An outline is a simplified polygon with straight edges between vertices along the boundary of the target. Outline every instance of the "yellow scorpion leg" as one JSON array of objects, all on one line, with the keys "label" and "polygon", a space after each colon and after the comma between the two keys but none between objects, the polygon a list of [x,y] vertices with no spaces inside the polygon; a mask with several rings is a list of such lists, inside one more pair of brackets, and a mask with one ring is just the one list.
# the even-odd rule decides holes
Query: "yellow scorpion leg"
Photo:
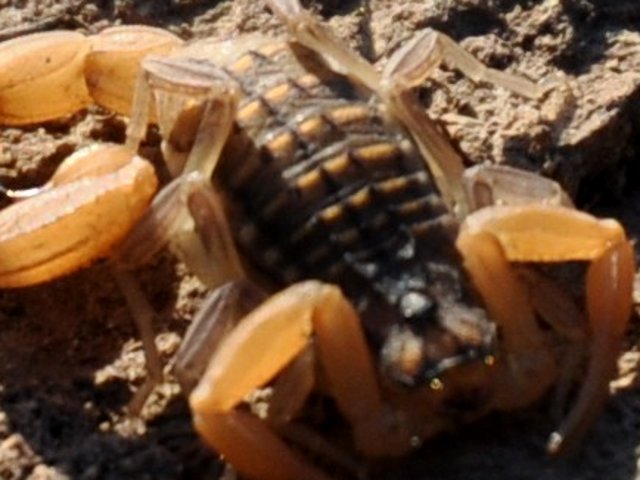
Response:
[{"label": "yellow scorpion leg", "polygon": [[[528,205],[524,206],[496,206],[483,209],[469,216],[463,224],[457,244],[465,259],[465,264],[487,304],[489,310],[503,329],[505,340],[515,358],[526,348],[534,348],[538,345],[530,307],[509,267],[507,262],[537,262],[546,263],[572,261],[590,261],[586,282],[586,308],[589,324],[589,359],[587,375],[575,404],[561,425],[550,437],[548,449],[554,453],[580,438],[601,409],[608,393],[608,383],[614,374],[622,338],[630,316],[633,279],[635,268],[633,250],[620,225],[612,220],[599,220],[589,215],[566,207],[549,205]],[[520,293],[516,296],[506,293],[509,289]]]}]

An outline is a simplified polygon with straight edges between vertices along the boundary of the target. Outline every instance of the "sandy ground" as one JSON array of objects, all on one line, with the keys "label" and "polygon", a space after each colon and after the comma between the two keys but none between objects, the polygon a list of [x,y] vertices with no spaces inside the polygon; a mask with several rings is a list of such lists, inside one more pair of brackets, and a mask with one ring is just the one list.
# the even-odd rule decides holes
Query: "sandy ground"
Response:
[{"label": "sandy ground", "polygon": [[[443,69],[420,91],[426,105],[449,133],[470,163],[505,162],[559,179],[581,206],[622,220],[634,239],[640,230],[640,194],[637,163],[640,73],[640,7],[635,0],[407,0],[333,1],[304,2],[319,13],[355,48],[379,66],[416,30],[429,26],[446,32],[485,63],[536,79],[553,79],[560,85],[543,102],[529,101],[483,84],[477,86],[454,71]],[[216,479],[223,466],[193,435],[186,406],[170,376],[150,402],[141,421],[131,421],[122,412],[134,389],[142,383],[145,373],[142,352],[122,296],[115,285],[104,262],[48,285],[0,293],[0,479]],[[612,385],[611,402],[580,451],[572,458],[550,459],[543,452],[544,439],[553,426],[544,405],[513,414],[493,416],[459,432],[436,439],[408,458],[369,467],[373,479],[635,479],[640,441],[640,391],[636,382],[637,322],[635,315],[619,377]],[[183,0],[0,0],[0,40],[31,32],[61,28],[95,32],[114,24],[143,23],[167,28],[186,39],[213,36],[225,37],[255,31],[278,35],[283,29],[259,2],[246,0],[211,1]],[[16,189],[43,183],[63,158],[78,147],[97,141],[123,141],[125,120],[97,108],[42,126],[23,129],[0,128],[0,183]],[[168,366],[182,336],[205,293],[203,288],[168,252],[136,273],[157,313],[157,341]],[[146,150],[153,155],[157,146],[152,138]]]}]

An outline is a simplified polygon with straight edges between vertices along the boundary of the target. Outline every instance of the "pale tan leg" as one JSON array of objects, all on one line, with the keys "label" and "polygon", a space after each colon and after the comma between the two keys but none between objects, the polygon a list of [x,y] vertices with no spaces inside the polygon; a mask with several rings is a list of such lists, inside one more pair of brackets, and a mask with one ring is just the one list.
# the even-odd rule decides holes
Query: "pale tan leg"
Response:
[{"label": "pale tan leg", "polygon": [[188,179],[190,186],[186,201],[194,227],[176,238],[180,250],[185,261],[190,267],[208,287],[215,288],[224,283],[232,280],[245,278],[245,274],[222,203],[221,197],[212,185],[209,178],[194,172],[189,175]]},{"label": "pale tan leg", "polygon": [[[337,38],[329,28],[314,18],[302,8],[298,0],[268,0],[269,7],[285,22],[296,41],[311,49],[323,57],[334,71],[348,76],[365,85],[373,92],[381,95],[392,108],[393,114],[401,120],[413,134],[445,200],[452,210],[458,210],[463,214],[466,210],[464,203],[465,199],[459,183],[464,170],[463,160],[424,111],[417,98],[410,90],[424,81],[439,62],[439,57],[432,63],[430,51],[423,55],[423,60],[431,66],[417,78],[410,78],[402,61],[407,54],[404,48],[402,58],[397,54],[390,60],[396,68],[391,70],[388,65],[382,76],[364,59],[355,52],[346,47],[344,42]],[[417,57],[415,51],[411,58],[414,64]]]},{"label": "pale tan leg", "polygon": [[[153,321],[153,312],[134,278],[125,270],[131,270],[145,263],[169,243],[179,249],[183,259],[194,273],[207,285],[214,288],[227,281],[244,278],[244,274],[223,213],[209,181],[194,172],[186,178],[182,176],[174,180],[158,195],[145,215],[112,256],[114,263],[113,272],[126,298],[139,332],[144,348],[149,378],[136,394],[129,407],[133,413],[138,413],[154,387],[162,380],[162,366],[154,344]],[[242,293],[249,296],[249,291],[245,288]],[[194,220],[200,229],[193,228]],[[203,312],[209,312],[206,304]],[[205,369],[203,365],[198,375]]]},{"label": "pale tan leg", "polygon": [[476,83],[487,82],[506,89],[518,95],[530,98],[538,98],[547,90],[522,77],[490,68],[483,64],[465,50],[447,35],[429,28],[426,28],[418,32],[399,50],[391,58],[385,67],[383,74],[383,82],[396,78],[402,79],[405,88],[417,86],[430,76],[433,69],[443,61],[458,69],[466,76]]},{"label": "pale tan leg", "polygon": [[159,58],[151,57],[144,60],[142,72],[138,80],[132,117],[128,133],[127,146],[136,148],[146,128],[153,98],[160,128],[165,138],[165,158],[174,174],[183,174],[166,187],[156,198],[149,212],[121,249],[119,256],[120,263],[129,267],[142,263],[170,241],[190,268],[207,286],[214,288],[229,280],[245,277],[219,197],[211,185],[210,178],[233,125],[238,98],[236,85],[216,65],[179,58]]},{"label": "pale tan leg", "polygon": [[166,187],[156,198],[149,212],[120,251],[119,259],[122,264],[131,266],[142,262],[170,241],[182,254],[183,259],[202,281],[210,287],[215,288],[226,281],[244,276],[219,197],[210,185],[210,179],[233,125],[238,98],[236,85],[222,70],[211,64],[179,58],[149,57],[143,63],[143,69],[138,79],[131,122],[128,131],[127,146],[133,149],[137,147],[146,129],[152,104],[155,108],[161,131],[165,139],[165,157],[172,172],[182,176]]},{"label": "pale tan leg", "polygon": [[265,300],[267,295],[249,281],[240,280],[230,282],[221,286],[208,295],[198,311],[184,337],[180,348],[175,358],[174,370],[185,395],[189,394],[200,380],[211,357],[218,347],[244,317]]},{"label": "pale tan leg", "polygon": [[[513,322],[503,314],[500,300],[510,300],[511,295],[504,295],[504,288],[511,288],[503,283],[490,284],[484,278],[493,270],[503,271],[508,262],[540,262],[589,261],[586,285],[586,307],[590,330],[588,371],[576,403],[556,432],[550,437],[548,449],[555,453],[566,445],[579,439],[594,420],[607,396],[609,381],[614,373],[623,335],[630,315],[633,278],[635,267],[632,247],[619,224],[612,220],[598,220],[586,214],[558,206],[531,205],[524,207],[489,207],[472,214],[463,224],[457,244],[465,259],[465,264],[487,303],[488,309],[500,324]],[[515,342],[510,353],[518,357],[520,346]],[[526,330],[528,336],[532,327]]]},{"label": "pale tan leg", "polygon": [[[184,172],[160,192],[143,218],[113,256],[120,269],[133,268],[145,262],[169,243],[176,247],[191,270],[208,286],[214,287],[228,280],[244,276],[219,200],[211,188],[210,178],[232,127],[237,103],[236,88],[213,66],[205,66],[201,69],[185,60],[155,58],[145,59],[137,83],[131,121],[128,131],[127,148],[137,149],[150,119],[152,100],[162,133],[166,136],[169,147],[165,149],[168,165],[177,176],[184,166]],[[140,407],[163,373],[158,373],[157,354],[147,337],[153,338],[151,309],[129,278],[120,273],[117,277],[125,293],[142,336],[151,378],[141,389],[132,403],[132,409]],[[183,144],[186,166],[178,153],[170,148],[172,141]]]},{"label": "pale tan leg", "polygon": [[413,90],[430,77],[434,69],[444,60],[456,67],[474,81],[486,81],[508,89],[519,95],[535,98],[543,92],[537,85],[520,77],[488,68],[463,49],[446,35],[430,29],[426,29],[416,33],[408,43],[391,57],[382,74],[380,93],[393,112],[412,133],[447,204],[461,219],[471,210],[461,185],[465,163],[447,139],[425,112]]},{"label": "pale tan leg", "polygon": [[[236,105],[236,96],[214,79],[172,78],[180,70],[169,61],[144,61],[144,68],[139,78],[127,146],[136,149],[148,122],[151,94],[160,95],[157,111],[161,125],[169,135],[176,127],[170,123],[176,120],[188,102],[199,102],[195,135],[189,149],[187,167],[191,173],[182,175],[162,190],[143,218],[120,247],[114,258],[120,269],[133,268],[145,262],[170,242],[182,252],[183,258],[194,272],[208,285],[215,286],[225,279],[238,278],[243,275],[224,215],[210,185],[210,176],[231,128]],[[162,377],[161,367],[153,341],[152,312],[144,297],[130,277],[124,275],[121,270],[116,269],[118,280],[126,296],[142,337],[150,376],[131,403],[131,411],[139,410],[153,388]],[[207,224],[208,244],[204,244],[194,226],[194,220]],[[197,206],[190,208],[198,214],[196,220],[188,213],[192,202]]]},{"label": "pale tan leg", "polygon": [[129,412],[136,416],[140,413],[153,389],[163,380],[162,363],[155,342],[155,333],[153,327],[154,313],[138,283],[132,275],[114,265],[111,270],[120,289],[124,294],[139,334],[143,347],[147,372],[147,378],[143,384],[136,392],[128,407]]},{"label": "pale tan leg", "polygon": [[137,82],[131,119],[127,133],[127,147],[135,150],[144,136],[153,105],[161,132],[165,141],[163,148],[168,166],[173,175],[198,171],[206,178],[210,178],[233,125],[238,101],[237,85],[221,70],[211,63],[196,62],[180,58],[149,57],[143,61],[142,70]]},{"label": "pale tan leg", "polygon": [[182,259],[204,284],[211,288],[215,288],[231,280],[244,278],[245,274],[219,197],[213,188],[210,181],[198,173],[194,172],[188,175],[176,178],[165,187],[156,197],[145,215],[120,246],[113,258],[122,268],[133,269],[148,262],[152,257],[169,244],[177,251]]},{"label": "pale tan leg", "polygon": [[558,205],[572,208],[574,204],[558,183],[541,175],[519,169],[501,165],[479,165],[465,170],[462,180],[465,191],[470,212],[475,211],[487,206],[500,205],[520,205],[537,204]]},{"label": "pale tan leg", "polygon": [[275,295],[242,320],[215,352],[201,381],[190,397],[196,427],[208,443],[223,454],[240,472],[252,478],[275,479],[322,478],[321,474],[311,477],[308,469],[266,424],[237,409],[247,394],[270,381],[305,350],[312,335],[315,341],[315,350],[326,377],[329,391],[336,401],[340,410],[353,427],[358,449],[370,455],[382,455],[411,449],[408,432],[393,430],[394,420],[385,409],[381,399],[374,369],[357,314],[336,287],[311,281],[294,285]]},{"label": "pale tan leg", "polygon": [[380,84],[380,76],[373,66],[357,53],[347,47],[342,39],[336,37],[330,28],[309,14],[301,5],[298,0],[265,0],[269,7],[285,24],[294,38],[297,42],[322,56],[329,65],[331,69],[338,73],[354,78],[374,92],[378,91]]},{"label": "pale tan leg", "polygon": [[170,182],[155,196],[149,208],[135,227],[129,233],[112,255],[112,259],[123,269],[134,269],[150,261],[157,253],[168,245],[171,239],[188,220],[188,213],[183,199],[187,185],[183,178],[179,177]]},{"label": "pale tan leg", "polygon": [[392,56],[381,75],[362,57],[348,48],[333,32],[303,9],[298,0],[266,0],[269,6],[285,23],[296,41],[322,56],[334,71],[351,77],[382,97],[390,107],[393,114],[411,131],[448,206],[462,218],[469,212],[461,183],[464,167],[463,160],[450,143],[425,112],[416,96],[411,90],[423,83],[443,60],[453,65],[475,82],[484,81],[500,86],[520,95],[532,98],[538,98],[545,90],[534,83],[517,76],[486,67],[447,36],[428,28],[416,33],[406,45]]}]

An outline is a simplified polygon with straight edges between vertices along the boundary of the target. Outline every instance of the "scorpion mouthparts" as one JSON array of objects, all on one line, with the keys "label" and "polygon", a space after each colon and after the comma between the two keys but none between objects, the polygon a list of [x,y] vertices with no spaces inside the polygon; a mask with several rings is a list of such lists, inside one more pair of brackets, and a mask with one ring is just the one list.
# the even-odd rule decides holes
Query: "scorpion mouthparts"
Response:
[{"label": "scorpion mouthparts", "polygon": [[429,337],[424,337],[416,334],[409,328],[396,327],[392,328],[381,351],[381,366],[385,376],[398,385],[410,389],[436,385],[438,390],[442,385],[441,376],[449,370],[462,365],[478,360],[484,360],[486,363],[488,358],[492,358],[491,345],[480,345],[472,347],[468,345],[459,345],[449,333],[442,331],[437,332],[432,330]]}]

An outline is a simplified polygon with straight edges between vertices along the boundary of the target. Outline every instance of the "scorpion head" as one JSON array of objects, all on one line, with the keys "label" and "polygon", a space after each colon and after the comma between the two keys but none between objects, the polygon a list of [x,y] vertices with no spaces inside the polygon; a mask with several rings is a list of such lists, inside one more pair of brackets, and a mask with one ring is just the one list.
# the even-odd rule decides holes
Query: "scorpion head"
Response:
[{"label": "scorpion head", "polygon": [[379,365],[385,379],[405,387],[418,388],[427,385],[436,386],[445,381],[445,374],[453,368],[478,360],[486,360],[493,355],[496,332],[495,324],[488,319],[485,311],[474,294],[466,275],[459,267],[460,261],[448,238],[456,235],[456,225],[442,222],[429,232],[427,248],[419,249],[414,237],[400,227],[395,233],[394,248],[381,249],[369,258],[350,258],[350,265],[368,282],[374,293],[360,297],[359,307],[369,336],[379,353]]}]

